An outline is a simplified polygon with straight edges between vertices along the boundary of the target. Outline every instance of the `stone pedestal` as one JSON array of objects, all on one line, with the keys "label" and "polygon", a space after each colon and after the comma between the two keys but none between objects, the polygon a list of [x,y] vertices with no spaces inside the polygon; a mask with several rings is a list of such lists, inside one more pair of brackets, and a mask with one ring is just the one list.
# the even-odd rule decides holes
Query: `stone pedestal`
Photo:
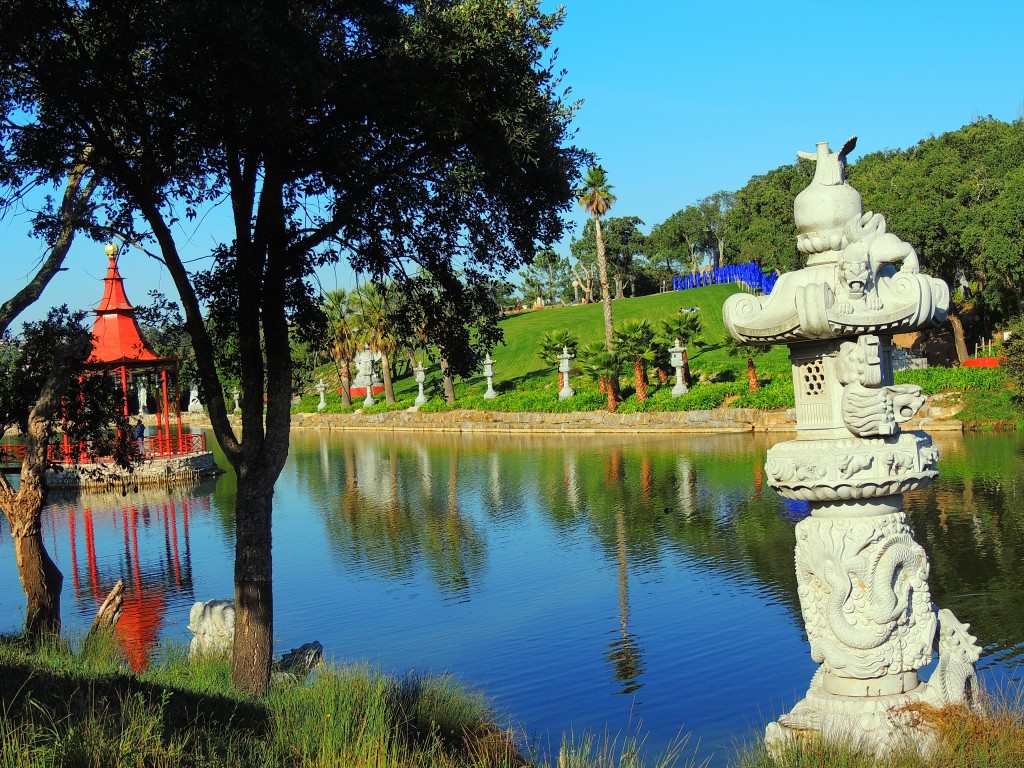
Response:
[{"label": "stone pedestal", "polygon": [[562,374],[563,380],[563,385],[558,394],[558,400],[564,400],[572,397],[576,394],[569,384],[569,376],[571,369],[571,362],[574,358],[574,355],[570,354],[567,347],[563,347],[563,353],[558,356],[559,364],[558,370]]},{"label": "stone pedestal", "polygon": [[[927,485],[937,474],[938,453],[925,433],[902,433],[900,429],[926,402],[919,387],[893,384],[891,334],[923,329],[946,320],[949,292],[943,281],[921,274],[914,248],[888,232],[882,215],[861,211],[860,195],[844,180],[844,159],[856,143],[853,138],[836,154],[824,143],[804,156],[817,161],[815,178],[794,203],[799,249],[807,255],[807,268],[781,276],[770,296],[730,296],[723,309],[726,326],[735,339],[758,344],[784,343],[789,345],[796,404],[798,438],[770,448],[765,468],[769,484],[784,497],[809,501],[811,515],[796,525],[796,568],[801,609],[813,659],[820,665],[803,700],[766,729],[768,746],[814,731],[881,754],[911,742],[924,750],[933,737],[912,718],[907,706],[921,702],[938,707],[958,701],[974,705],[976,682],[973,665],[980,652],[967,628],[947,610],[935,611],[928,586],[929,563],[902,511],[903,493]],[[936,645],[940,655],[939,667],[927,683],[919,681],[919,670],[930,663]]]}]

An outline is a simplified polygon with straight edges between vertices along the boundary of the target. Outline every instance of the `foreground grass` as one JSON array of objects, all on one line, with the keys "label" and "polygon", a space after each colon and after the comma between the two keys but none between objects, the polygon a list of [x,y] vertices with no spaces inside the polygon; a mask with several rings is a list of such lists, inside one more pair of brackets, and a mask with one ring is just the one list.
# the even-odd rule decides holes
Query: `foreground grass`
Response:
[{"label": "foreground grass", "polygon": [[[275,684],[265,701],[249,700],[230,689],[230,664],[222,658],[189,662],[183,649],[164,649],[149,671],[139,676],[128,672],[111,641],[75,656],[63,642],[31,651],[16,638],[2,638],[0,644],[0,766],[119,768],[123,766],[240,768],[282,766],[329,768],[498,768],[547,764],[525,754],[512,728],[499,727],[497,714],[479,694],[472,693],[447,676],[391,678],[364,666],[327,666],[304,685]],[[566,739],[554,759],[560,768],[623,768],[637,765],[638,739]],[[680,765],[681,744],[651,765]]]},{"label": "foreground grass", "polygon": [[762,744],[749,748],[738,756],[734,764],[738,768],[904,768],[1021,768],[1024,764],[1024,714],[1018,704],[992,704],[984,718],[965,707],[949,707],[942,710],[926,707],[916,710],[923,724],[936,735],[934,750],[925,756],[909,749],[881,758],[853,751],[843,743],[817,738],[794,741],[779,755],[774,758]]}]

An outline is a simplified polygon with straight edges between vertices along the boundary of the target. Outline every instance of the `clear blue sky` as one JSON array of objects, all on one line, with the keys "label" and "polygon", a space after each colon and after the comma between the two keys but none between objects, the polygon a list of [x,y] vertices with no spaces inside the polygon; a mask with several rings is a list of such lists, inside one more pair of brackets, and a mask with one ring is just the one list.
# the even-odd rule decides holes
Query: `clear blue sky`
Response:
[{"label": "clear blue sky", "polygon": [[[646,222],[645,232],[677,210],[715,191],[740,189],[750,177],[794,161],[797,149],[812,150],[817,141],[829,141],[835,149],[853,133],[860,137],[853,157],[883,149],[909,147],[926,137],[954,130],[982,115],[1012,122],[1024,115],[1024,4],[1015,2],[755,2],[668,0],[562,0],[567,20],[554,39],[572,98],[584,100],[576,118],[576,143],[593,151],[608,173],[618,199],[611,215],[637,215]],[[39,317],[49,305],[65,302],[83,309],[97,304],[106,263],[101,247],[81,240],[67,262],[68,271],[56,278],[28,319]],[[42,252],[38,243],[23,238],[24,219],[0,224],[7,268],[4,300],[27,278]],[[126,254],[121,264],[130,298],[141,304],[151,286],[174,296],[173,285],[158,265],[136,254]],[[210,231],[182,232],[191,244],[182,249],[199,259],[210,252]],[[352,274],[341,266],[321,272],[323,287],[352,286]],[[585,216],[576,208],[572,213],[578,232]],[[568,255],[568,237],[558,248]]]}]

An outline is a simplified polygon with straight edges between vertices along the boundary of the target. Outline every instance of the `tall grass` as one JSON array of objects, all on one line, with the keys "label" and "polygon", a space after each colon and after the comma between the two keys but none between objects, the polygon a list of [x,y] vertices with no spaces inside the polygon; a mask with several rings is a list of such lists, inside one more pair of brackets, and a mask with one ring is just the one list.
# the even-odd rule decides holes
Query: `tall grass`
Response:
[{"label": "tall grass", "polygon": [[[276,683],[265,700],[253,701],[231,690],[229,664],[225,658],[204,658],[190,662],[182,647],[162,647],[150,669],[138,676],[115,654],[116,643],[92,645],[89,658],[75,655],[73,644],[56,642],[32,649],[15,638],[0,638],[0,767],[65,766],[69,768],[173,767],[246,768],[294,767],[325,768],[515,768],[550,765],[543,757],[528,754],[513,728],[500,727],[498,715],[486,699],[447,676],[390,677],[364,665],[325,665],[304,684]],[[603,739],[569,739],[557,753],[558,764],[598,768],[633,768],[639,765],[642,738]],[[678,764],[681,745],[656,761],[659,768]]]}]

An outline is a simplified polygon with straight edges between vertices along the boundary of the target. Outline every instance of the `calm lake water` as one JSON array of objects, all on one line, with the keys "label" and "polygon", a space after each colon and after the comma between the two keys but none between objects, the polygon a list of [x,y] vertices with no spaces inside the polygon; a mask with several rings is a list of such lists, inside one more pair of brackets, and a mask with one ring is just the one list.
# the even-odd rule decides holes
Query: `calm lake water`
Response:
[{"label": "calm lake water", "polygon": [[[274,496],[275,631],[280,651],[317,638],[335,660],[368,660],[388,671],[448,671],[485,693],[540,746],[557,745],[564,731],[626,732],[641,727],[655,753],[679,733],[689,733],[701,756],[721,765],[742,741],[803,696],[814,670],[800,619],[793,562],[794,526],[807,507],[783,501],[764,483],[762,467],[770,438],[754,436],[484,436],[293,433],[291,454]],[[193,601],[232,596],[234,476],[230,474],[196,489],[54,499],[45,516],[46,544],[65,575],[63,615],[70,628],[87,626],[112,583],[125,578],[128,593],[119,631],[133,664],[142,665],[158,637],[186,642],[188,613]],[[916,534],[931,558],[933,600],[969,622],[986,651],[979,666],[988,686],[1020,690],[1024,672],[1024,440],[1015,436],[938,436],[941,477],[931,488],[908,495],[907,509]],[[17,630],[25,610],[6,522],[0,525],[0,630]]]}]

